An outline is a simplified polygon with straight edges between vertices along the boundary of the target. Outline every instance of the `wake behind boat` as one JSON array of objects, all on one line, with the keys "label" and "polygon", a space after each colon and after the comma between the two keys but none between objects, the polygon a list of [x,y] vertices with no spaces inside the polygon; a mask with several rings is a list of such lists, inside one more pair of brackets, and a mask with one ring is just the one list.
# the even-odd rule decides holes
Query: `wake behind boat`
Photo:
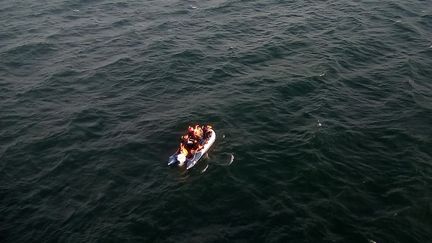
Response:
[{"label": "wake behind boat", "polygon": [[178,150],[174,154],[170,156],[168,161],[168,165],[175,165],[182,166],[186,163],[186,169],[188,170],[194,166],[210,148],[213,144],[216,139],[216,134],[212,127],[208,125],[204,126],[200,126],[196,125],[195,127],[189,127],[188,134],[182,136],[181,142]]}]

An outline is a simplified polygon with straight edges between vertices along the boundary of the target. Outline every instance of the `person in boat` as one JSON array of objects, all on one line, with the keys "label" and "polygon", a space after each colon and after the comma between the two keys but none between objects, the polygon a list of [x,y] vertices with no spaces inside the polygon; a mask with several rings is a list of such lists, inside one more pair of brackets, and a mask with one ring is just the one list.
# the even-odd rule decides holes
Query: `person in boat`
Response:
[{"label": "person in boat", "polygon": [[200,142],[203,138],[203,130],[201,126],[197,125],[196,125],[194,129],[194,138]]},{"label": "person in boat", "polygon": [[195,153],[199,148],[198,144],[195,139],[191,138],[187,133],[186,135],[182,136],[180,144],[179,152],[184,151],[184,156],[185,154],[186,158],[191,159]]},{"label": "person in boat", "polygon": [[184,155],[188,158],[190,158],[192,154],[192,151],[194,147],[194,144],[192,140],[188,134],[184,135],[181,138],[179,149],[179,153],[182,153],[180,152],[184,151]]},{"label": "person in boat", "polygon": [[181,142],[188,152],[187,154],[187,158],[192,158],[195,153],[199,150],[203,148],[203,143],[202,145],[203,137],[203,129],[198,125],[197,125],[193,127],[189,126],[188,131],[186,135],[182,136]]},{"label": "person in boat", "polygon": [[193,142],[189,135],[187,134],[185,135],[183,135],[181,139],[181,143],[186,147],[192,147],[193,143]]},{"label": "person in boat", "polygon": [[183,143],[181,141],[180,145],[179,152],[177,156],[177,159],[181,165],[185,162],[187,157],[188,157],[189,152]]},{"label": "person in boat", "polygon": [[204,126],[203,127],[204,139],[206,139],[210,138],[211,134],[212,126],[208,125]]},{"label": "person in boat", "polygon": [[191,138],[193,138],[195,133],[195,131],[194,127],[190,126],[189,125],[187,135]]},{"label": "person in boat", "polygon": [[196,147],[196,144],[199,144],[203,138],[203,132],[200,126],[197,125],[193,127],[189,126],[188,129],[188,131],[187,135],[189,139],[187,143],[190,145],[192,144],[193,145]]}]

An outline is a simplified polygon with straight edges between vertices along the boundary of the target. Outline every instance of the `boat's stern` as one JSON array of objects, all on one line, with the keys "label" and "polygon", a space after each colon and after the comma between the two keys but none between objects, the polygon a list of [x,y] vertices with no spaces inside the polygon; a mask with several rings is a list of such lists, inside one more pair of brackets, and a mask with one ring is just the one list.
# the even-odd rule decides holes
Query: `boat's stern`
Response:
[{"label": "boat's stern", "polygon": [[169,157],[168,163],[168,166],[173,165],[177,163],[178,163],[176,156],[176,154],[172,155]]}]

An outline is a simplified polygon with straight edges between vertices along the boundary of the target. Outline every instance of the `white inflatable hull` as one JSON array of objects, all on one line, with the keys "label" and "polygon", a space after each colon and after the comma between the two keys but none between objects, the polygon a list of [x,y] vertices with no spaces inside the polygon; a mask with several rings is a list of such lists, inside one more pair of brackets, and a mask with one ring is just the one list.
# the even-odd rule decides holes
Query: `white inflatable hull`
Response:
[{"label": "white inflatable hull", "polygon": [[[213,130],[209,130],[211,131],[211,135],[210,137],[204,145],[204,147],[199,151],[195,153],[194,157],[190,159],[186,159],[186,169],[188,170],[194,166],[201,158],[210,148],[212,146],[216,139],[216,134]],[[181,165],[177,159],[178,152],[169,157],[168,165],[172,165],[177,164],[180,166],[184,165],[182,163]]]}]

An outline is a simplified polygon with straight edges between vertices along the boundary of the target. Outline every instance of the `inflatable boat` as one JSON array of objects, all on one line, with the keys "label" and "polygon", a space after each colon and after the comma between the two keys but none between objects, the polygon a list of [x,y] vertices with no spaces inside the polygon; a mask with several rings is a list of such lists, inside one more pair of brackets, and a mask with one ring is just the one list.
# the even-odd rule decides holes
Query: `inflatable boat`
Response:
[{"label": "inflatable boat", "polygon": [[186,164],[186,169],[188,170],[194,166],[210,148],[213,144],[216,138],[216,133],[211,129],[209,130],[210,136],[209,136],[201,142],[203,146],[200,150],[196,151],[192,158],[186,158],[183,163],[181,160],[183,160],[179,157],[183,156],[178,151],[169,157],[168,164],[169,165],[174,165],[183,166],[183,164]]}]

